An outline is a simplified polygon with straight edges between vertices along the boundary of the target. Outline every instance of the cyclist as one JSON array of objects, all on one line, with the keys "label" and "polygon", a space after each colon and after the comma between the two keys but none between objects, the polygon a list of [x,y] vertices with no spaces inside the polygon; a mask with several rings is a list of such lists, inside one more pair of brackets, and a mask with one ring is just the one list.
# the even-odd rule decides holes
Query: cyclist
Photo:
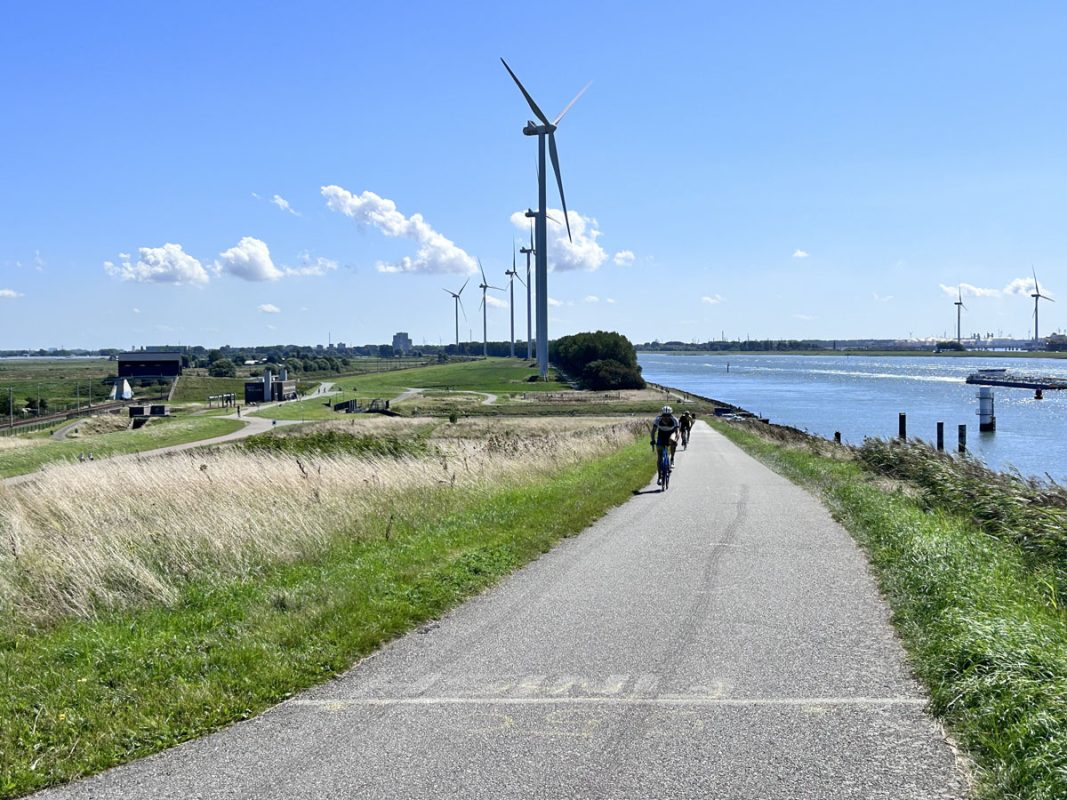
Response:
[{"label": "cyclist", "polygon": [[684,447],[687,447],[691,430],[694,420],[694,416],[689,410],[685,410],[679,417],[681,441]]},{"label": "cyclist", "polygon": [[[663,406],[660,415],[656,417],[651,426],[650,437],[650,445],[655,448],[658,463],[664,448],[669,448],[670,461],[672,468],[674,463],[674,456],[680,424],[673,414],[671,406]],[[662,483],[662,479],[658,478],[657,483]]]}]

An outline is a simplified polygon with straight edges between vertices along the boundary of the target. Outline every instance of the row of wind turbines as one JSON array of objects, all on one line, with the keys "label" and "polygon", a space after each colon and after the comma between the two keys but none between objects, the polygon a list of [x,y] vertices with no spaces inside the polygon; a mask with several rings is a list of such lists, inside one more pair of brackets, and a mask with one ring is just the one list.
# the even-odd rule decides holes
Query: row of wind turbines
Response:
[{"label": "row of wind turbines", "polygon": [[[522,280],[517,270],[514,246],[512,269],[504,272],[509,277],[511,296],[511,356],[515,356],[514,311],[514,280],[518,279],[527,289],[527,358],[534,358],[532,299],[532,285],[536,283],[536,355],[541,379],[547,378],[548,354],[547,220],[546,143],[556,180],[569,240],[573,242],[571,234],[555,136],[560,121],[588,88],[587,83],[551,122],[544,114],[505,60],[501,57],[501,62],[519,89],[540,125],[529,119],[523,129],[523,135],[538,137],[538,209],[525,212],[532,221],[530,246],[519,249],[527,259],[526,280]],[[482,299],[480,304],[483,315],[483,354],[488,355],[486,295],[489,290],[506,291],[502,288],[490,285],[478,258],[481,279]],[[459,315],[462,310],[465,319],[461,295],[469,282],[469,278],[458,291],[442,289],[454,299],[455,311],[456,344],[459,345]],[[534,256],[534,280],[531,282],[531,255]]]},{"label": "row of wind turbines", "polygon": [[[1054,299],[1041,293],[1040,287],[1036,275],[1036,271],[1032,266],[1032,272],[1034,279],[1034,292],[1030,295],[1034,300],[1034,310],[1033,314],[1034,326],[1034,333],[1033,340],[1036,344],[1039,340],[1039,302],[1043,299],[1054,303]],[[967,310],[962,300],[962,291],[958,286],[958,300],[953,302],[957,309],[957,342],[961,342],[962,338],[961,333],[961,314],[963,310]]]}]

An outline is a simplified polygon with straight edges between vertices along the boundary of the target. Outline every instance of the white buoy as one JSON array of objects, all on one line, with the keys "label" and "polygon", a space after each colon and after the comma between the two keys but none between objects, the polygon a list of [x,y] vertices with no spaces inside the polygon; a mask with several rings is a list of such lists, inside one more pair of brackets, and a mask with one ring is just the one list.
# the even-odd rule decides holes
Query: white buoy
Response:
[{"label": "white buoy", "polygon": [[981,386],[978,393],[979,407],[977,413],[979,417],[979,430],[983,432],[996,431],[996,423],[993,391],[991,387],[985,386]]}]

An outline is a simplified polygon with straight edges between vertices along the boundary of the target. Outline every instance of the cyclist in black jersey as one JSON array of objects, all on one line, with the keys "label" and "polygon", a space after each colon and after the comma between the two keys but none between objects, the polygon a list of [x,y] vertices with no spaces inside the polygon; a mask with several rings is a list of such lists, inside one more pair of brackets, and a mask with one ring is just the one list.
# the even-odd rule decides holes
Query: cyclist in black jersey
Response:
[{"label": "cyclist in black jersey", "polygon": [[[656,417],[652,424],[650,445],[655,448],[658,463],[663,448],[669,448],[670,463],[673,468],[676,444],[681,425],[674,415],[671,406],[663,406],[660,415]],[[656,482],[661,483],[661,479]]]}]

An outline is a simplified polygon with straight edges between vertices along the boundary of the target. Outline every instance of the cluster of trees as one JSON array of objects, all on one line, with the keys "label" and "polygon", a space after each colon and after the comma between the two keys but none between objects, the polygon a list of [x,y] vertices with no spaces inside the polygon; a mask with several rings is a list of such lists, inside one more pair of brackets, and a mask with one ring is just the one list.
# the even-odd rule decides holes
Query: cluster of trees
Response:
[{"label": "cluster of trees", "polygon": [[49,408],[48,400],[44,397],[40,398],[39,409],[37,396],[27,396],[23,404],[11,392],[5,392],[0,395],[0,416],[7,417],[12,414],[21,414],[24,409],[28,409],[30,413],[35,415],[47,413]]},{"label": "cluster of trees", "polygon": [[550,343],[549,350],[550,360],[561,370],[581,383],[585,388],[594,390],[644,388],[645,384],[637,361],[635,348],[625,336],[615,332],[598,331],[593,333],[581,333],[560,338]]}]

